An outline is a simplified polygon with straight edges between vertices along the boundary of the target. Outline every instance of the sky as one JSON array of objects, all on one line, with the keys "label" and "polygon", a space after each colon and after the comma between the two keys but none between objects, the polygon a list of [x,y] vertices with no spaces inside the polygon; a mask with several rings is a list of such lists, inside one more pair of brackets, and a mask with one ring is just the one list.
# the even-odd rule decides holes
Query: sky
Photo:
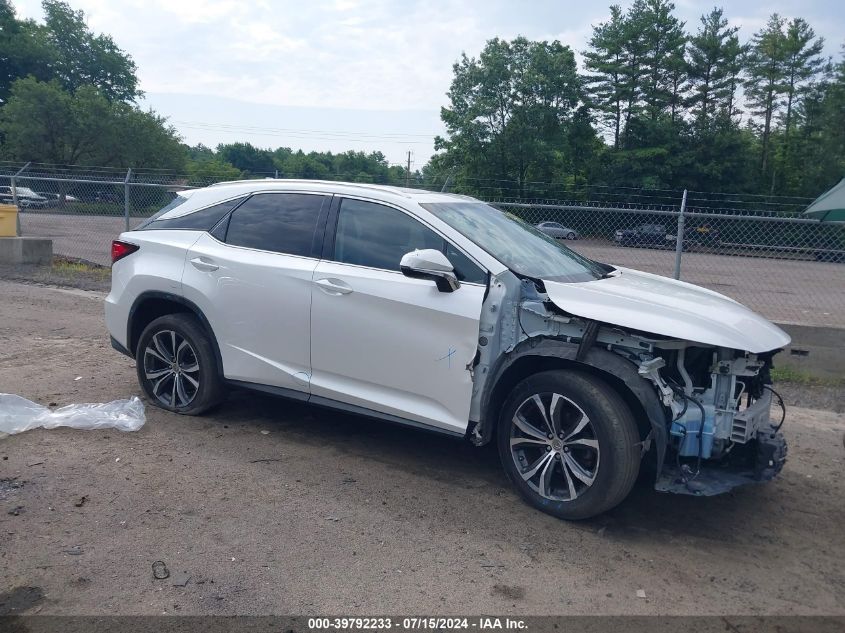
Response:
[{"label": "sky", "polygon": [[[462,53],[476,57],[488,39],[522,36],[542,40],[558,40],[582,52],[594,26],[608,19],[610,1],[524,0],[68,0],[73,8],[84,10],[90,29],[111,34],[117,44],[134,58],[145,97],[142,104],[169,118],[187,143],[211,146],[239,140],[270,148],[284,146],[307,151],[381,150],[392,164],[405,164],[410,150],[413,168],[422,168],[433,152],[433,135],[445,133],[439,116],[452,76],[452,66]],[[845,38],[845,3],[840,0],[733,0],[721,4],[744,40],[762,27],[771,13],[805,18],[826,42],[825,55],[838,55]],[[715,1],[676,0],[676,15],[687,24],[687,31],[697,30],[700,15],[711,10]],[[41,0],[12,0],[19,16],[42,20]],[[616,1],[626,9],[631,0]]]}]

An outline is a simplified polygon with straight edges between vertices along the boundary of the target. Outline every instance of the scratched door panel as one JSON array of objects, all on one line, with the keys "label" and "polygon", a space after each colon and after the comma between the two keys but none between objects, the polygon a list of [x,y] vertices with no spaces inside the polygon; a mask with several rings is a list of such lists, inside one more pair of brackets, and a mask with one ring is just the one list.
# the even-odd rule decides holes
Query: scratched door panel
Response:
[{"label": "scratched door panel", "polygon": [[[476,353],[484,286],[465,283],[453,293],[439,292],[432,281],[408,278],[398,272],[321,260],[314,274],[315,285],[312,295],[311,393],[453,431],[463,432],[467,427],[472,385],[471,375],[467,368]],[[352,290],[344,293],[333,291],[331,285],[318,285],[324,279]]]}]

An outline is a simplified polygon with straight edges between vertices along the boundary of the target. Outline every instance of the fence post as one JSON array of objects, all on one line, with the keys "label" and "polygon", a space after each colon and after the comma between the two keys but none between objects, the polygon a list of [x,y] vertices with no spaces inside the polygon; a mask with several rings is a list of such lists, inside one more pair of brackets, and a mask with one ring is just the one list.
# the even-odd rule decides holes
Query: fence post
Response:
[{"label": "fence post", "polygon": [[16,214],[16,236],[20,237],[22,233],[21,226],[20,216],[16,186],[16,179],[31,165],[31,161],[26,163],[23,167],[10,178],[11,191],[12,195],[12,201],[18,212]]},{"label": "fence post", "polygon": [[685,210],[687,198],[687,190],[684,189],[677,225],[675,258],[674,279],[679,280],[680,278],[682,254],[683,253],[685,214]]},{"label": "fence post", "polygon": [[125,231],[130,231],[130,221],[129,217],[130,211],[130,187],[129,183],[132,171],[129,167],[124,182],[124,209],[125,227]]}]

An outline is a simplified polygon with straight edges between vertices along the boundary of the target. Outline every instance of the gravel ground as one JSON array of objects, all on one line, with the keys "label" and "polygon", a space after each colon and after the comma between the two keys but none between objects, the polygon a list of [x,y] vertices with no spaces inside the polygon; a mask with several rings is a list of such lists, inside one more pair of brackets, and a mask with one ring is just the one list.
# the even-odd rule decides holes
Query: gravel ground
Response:
[{"label": "gravel ground", "polygon": [[[784,428],[790,445],[789,459],[779,480],[708,500],[657,494],[644,481],[618,509],[591,521],[568,524],[530,509],[508,487],[493,450],[260,395],[237,393],[208,417],[185,418],[147,407],[147,423],[139,432],[40,430],[0,439],[0,594],[16,597],[21,609],[48,614],[514,613],[518,614],[845,614],[845,540],[843,415],[794,407]],[[19,394],[45,404],[106,401],[139,393],[131,361],[110,349],[103,323],[101,294],[0,281],[0,391]],[[155,581],[151,566],[158,560],[167,564],[171,578]]]}]

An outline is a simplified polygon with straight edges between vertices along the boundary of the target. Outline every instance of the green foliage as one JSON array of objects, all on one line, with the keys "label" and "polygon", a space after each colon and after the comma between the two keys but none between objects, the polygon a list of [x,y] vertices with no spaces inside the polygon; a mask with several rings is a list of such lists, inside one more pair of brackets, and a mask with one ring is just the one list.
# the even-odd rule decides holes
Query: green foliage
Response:
[{"label": "green foliage", "polygon": [[124,167],[135,166],[175,169],[184,168],[184,154],[175,131],[161,117],[126,103],[110,101],[92,86],[84,86],[71,93],[64,89],[57,79],[45,83],[30,77],[14,81],[8,102],[0,111],[0,132],[5,138],[3,149],[4,156],[10,159],[70,165],[87,164]]},{"label": "green foliage", "polygon": [[[594,27],[584,58],[585,76],[554,84],[540,73],[514,90],[515,82],[529,75],[533,50],[549,45],[543,42],[489,40],[477,61],[464,55],[455,66],[449,105],[441,114],[450,136],[435,141],[439,152],[422,172],[428,186],[441,186],[446,180],[468,193],[533,197],[560,195],[562,189],[582,188],[567,195],[581,196],[586,185],[644,188],[688,188],[692,190],[817,196],[845,174],[845,60],[825,71],[820,56],[823,43],[803,18],[786,21],[776,14],[746,45],[719,7],[702,16],[696,32],[688,36],[668,0],[635,0],[627,11],[613,4],[609,20]],[[577,101],[567,112],[546,118],[517,115],[550,90],[563,85]],[[744,88],[745,115],[738,109],[739,87]],[[555,126],[525,125],[538,120],[556,120]],[[570,71],[554,71],[559,78],[572,76]]]},{"label": "green foliage", "polygon": [[736,78],[740,71],[745,48],[740,44],[737,34],[739,27],[731,27],[721,8],[715,8],[708,14],[701,16],[701,25],[696,35],[690,38],[687,68],[690,92],[685,104],[689,109],[698,130],[706,133],[719,119],[730,118],[734,115],[734,104],[736,89]]},{"label": "green foliage", "polygon": [[72,92],[83,86],[93,86],[110,101],[131,101],[141,94],[137,88],[136,66],[130,57],[118,48],[109,35],[92,33],[85,23],[83,11],[74,11],[67,3],[60,0],[43,0],[47,41],[53,51],[53,73],[66,89]]},{"label": "green foliage", "polygon": [[589,43],[589,49],[583,53],[586,68],[589,73],[585,78],[588,89],[587,98],[605,125],[613,131],[613,148],[619,148],[623,115],[629,81],[627,70],[628,41],[625,18],[619,5],[610,6],[611,18],[608,22],[595,27]]},{"label": "green foliage", "polygon": [[0,104],[4,103],[8,98],[11,85],[15,79],[31,75],[43,80],[49,79],[51,75],[51,67],[55,54],[48,44],[45,29],[30,20],[22,21],[17,19],[13,8],[9,0],[0,0]]},{"label": "green foliage", "polygon": [[440,113],[449,133],[449,139],[436,138],[436,146],[450,154],[452,164],[461,166],[457,181],[470,176],[487,180],[491,190],[510,195],[524,195],[528,181],[549,179],[561,167],[560,154],[569,134],[573,115],[581,97],[581,82],[578,76],[573,51],[559,42],[532,42],[520,37],[511,42],[495,39],[488,42],[478,59],[463,57],[454,67],[454,77],[449,93],[450,105]]},{"label": "green foliage", "polygon": [[139,94],[135,63],[107,35],[94,33],[87,27],[83,13],[58,0],[44,0],[45,23],[41,26],[30,20],[18,20],[9,0],[0,0],[0,129],[0,155],[7,159],[65,164],[88,164],[118,167],[139,167],[184,170],[185,157],[174,128],[154,112],[142,110],[132,103]]},{"label": "green foliage", "polygon": [[[294,178],[336,180],[367,183],[402,185],[406,182],[406,170],[398,166],[390,166],[381,151],[368,153],[349,151],[343,153],[294,151],[284,147],[273,150],[256,148],[248,143],[221,144],[215,151],[201,145],[185,148],[191,184],[206,184],[245,177],[271,177],[278,173],[279,178]],[[422,174],[411,174],[410,184],[422,184]]]},{"label": "green foliage", "polygon": [[202,160],[193,160],[189,158],[187,166],[187,170],[189,177],[189,184],[193,186],[202,186],[210,183],[242,179],[242,172],[232,165],[212,156],[211,158],[206,158]]},{"label": "green foliage", "polygon": [[248,175],[253,174],[272,175],[275,169],[272,152],[269,150],[256,148],[252,144],[244,142],[218,145],[216,153],[220,160],[230,164]]},{"label": "green foliage", "polygon": [[683,69],[684,50],[686,42],[686,36],[683,29],[684,24],[672,15],[675,5],[667,0],[635,0],[629,15],[630,29],[639,32],[635,39],[643,48],[643,54],[640,59],[642,74],[642,84],[637,87],[642,100],[645,116],[653,122],[667,111],[676,100],[682,79],[679,73]]}]

